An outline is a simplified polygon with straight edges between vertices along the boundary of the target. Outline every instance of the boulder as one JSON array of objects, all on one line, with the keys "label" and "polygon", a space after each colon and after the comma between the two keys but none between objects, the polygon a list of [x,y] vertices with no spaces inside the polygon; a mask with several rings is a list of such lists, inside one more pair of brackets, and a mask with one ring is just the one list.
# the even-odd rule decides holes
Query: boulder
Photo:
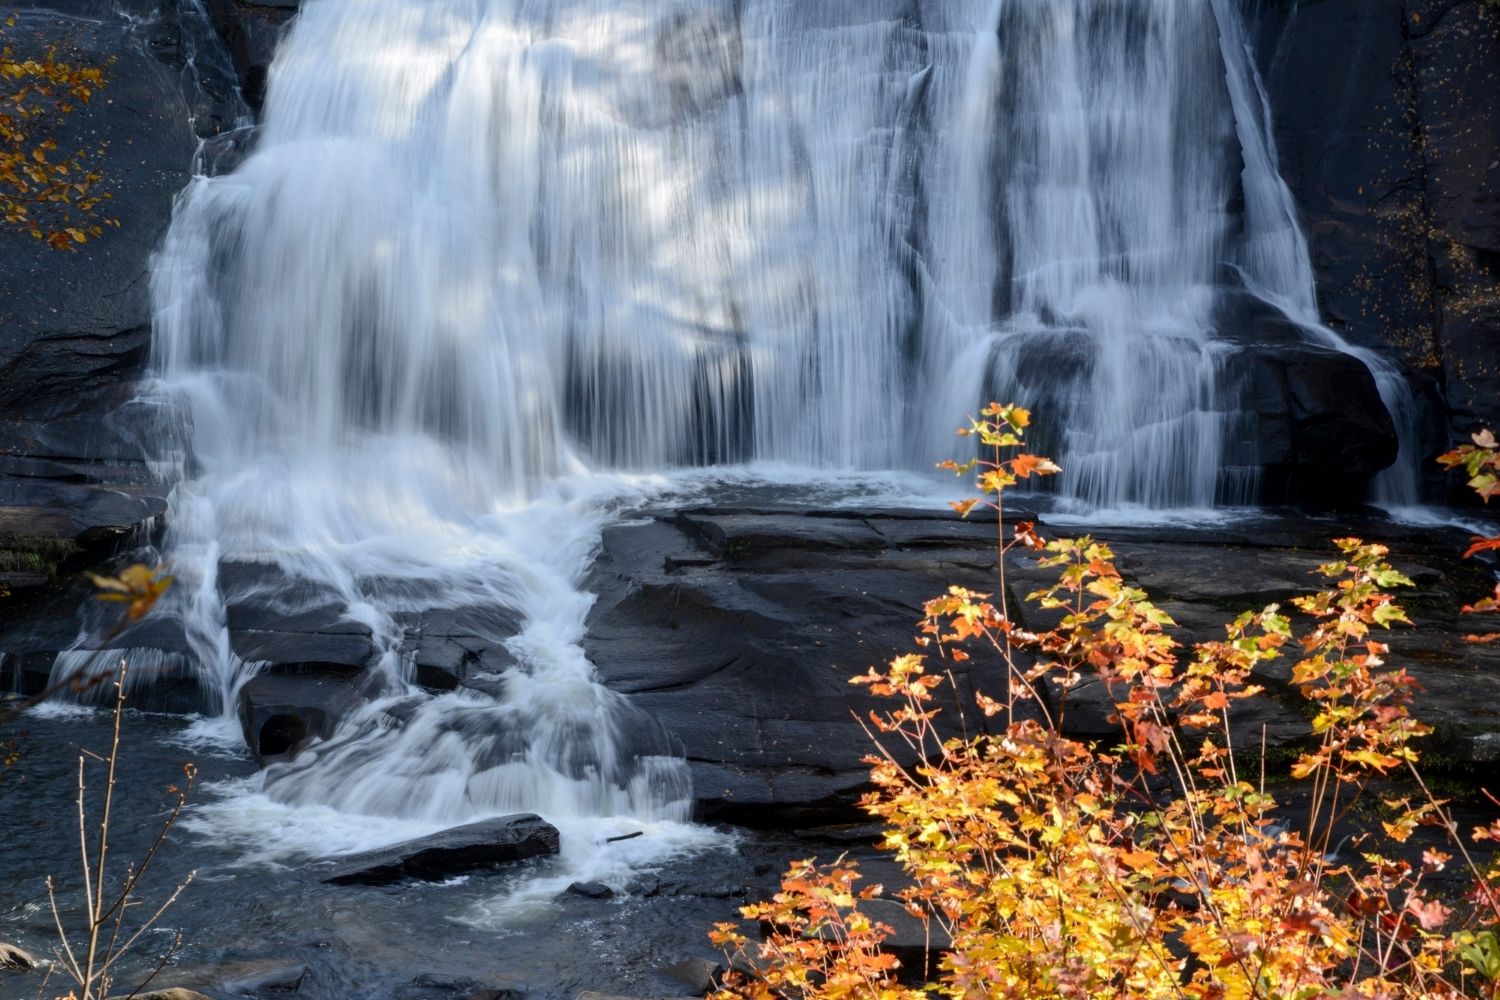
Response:
[{"label": "boulder", "polygon": [[110,1000],[212,1000],[206,995],[190,989],[178,987],[126,995],[124,993]]},{"label": "boulder", "polygon": [[[602,681],[654,716],[679,740],[692,771],[699,815],[761,827],[819,825],[861,817],[854,804],[867,779],[863,758],[873,748],[855,720],[881,704],[847,679],[908,650],[925,602],[953,583],[993,591],[993,527],[941,513],[807,515],[778,509],[710,508],[607,530],[590,587],[599,594],[583,644]],[[956,664],[959,695],[943,688],[945,735],[961,731],[960,705],[970,705],[971,671]],[[968,726],[984,725],[970,710]]]},{"label": "boulder", "polygon": [[1284,343],[1275,345],[1243,347],[1230,363],[1244,409],[1255,416],[1243,425],[1249,439],[1239,444],[1260,470],[1260,493],[1262,502],[1297,502],[1317,506],[1357,503],[1367,497],[1370,480],[1395,460],[1398,446],[1395,429],[1368,366],[1350,354],[1307,343]]},{"label": "boulder", "polygon": [[609,886],[599,882],[574,882],[568,886],[567,893],[591,899],[606,899],[613,896],[614,892]]},{"label": "boulder", "polygon": [[408,879],[435,881],[490,867],[559,853],[560,833],[536,815],[522,814],[477,822],[377,850],[335,859],[335,871],[322,880],[326,883],[340,885],[382,885]]}]

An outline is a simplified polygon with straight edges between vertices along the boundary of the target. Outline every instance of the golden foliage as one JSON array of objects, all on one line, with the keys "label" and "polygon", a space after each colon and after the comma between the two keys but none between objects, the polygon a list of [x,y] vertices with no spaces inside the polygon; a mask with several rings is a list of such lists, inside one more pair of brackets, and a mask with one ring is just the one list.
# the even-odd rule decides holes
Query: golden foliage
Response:
[{"label": "golden foliage", "polygon": [[[1041,565],[1056,571],[1056,581],[1027,599],[1058,624],[1031,633],[986,595],[958,588],[928,603],[918,639],[924,655],[906,655],[851,681],[892,703],[869,718],[874,731],[920,752],[910,767],[882,748],[869,758],[873,788],[861,805],[884,825],[883,845],[902,864],[911,885],[898,894],[910,912],[951,939],[929,983],[902,981],[897,961],[880,947],[892,931],[862,914],[861,903],[882,889],[858,889],[855,864],[794,864],[773,899],[742,910],[770,930],[755,944],[729,923],[718,926],[712,938],[737,958],[717,998],[1130,998],[1500,997],[1500,870],[1477,866],[1447,809],[1422,783],[1413,740],[1429,731],[1408,712],[1415,683],[1403,669],[1387,667],[1388,648],[1377,636],[1407,618],[1389,590],[1410,585],[1381,546],[1340,538],[1337,558],[1319,568],[1326,588],[1295,600],[1302,628],[1275,605],[1237,617],[1220,640],[1184,649],[1171,637],[1172,619],[1121,577],[1108,546],[1090,539],[1042,541],[1031,524],[1000,535],[1001,595],[1006,554],[1017,546],[1043,550]],[[1290,768],[1310,798],[1304,823],[1285,825],[1262,775],[1242,776],[1232,748],[1230,712],[1234,703],[1260,695],[1256,670],[1290,657],[1292,683],[1310,703],[1315,741]],[[1018,453],[1030,415],[1016,407],[990,406],[964,433],[978,437],[990,458],[946,467],[976,474],[985,498],[957,505],[964,515],[982,503],[999,512],[1003,490],[1028,474],[1057,471],[1047,460]],[[977,653],[1001,666],[1006,699],[978,695],[978,707],[999,730],[973,737],[941,739],[933,692],[947,682],[929,659],[963,660]],[[1372,780],[1399,770],[1412,779],[1422,796],[1388,803],[1381,836],[1361,835],[1347,854],[1338,853],[1334,830]],[[1108,749],[1064,736],[1069,692],[1085,681],[1102,683],[1113,699],[1121,741]],[[1471,876],[1471,896],[1461,908],[1429,891],[1430,877],[1453,861],[1449,853],[1427,849],[1419,862],[1402,859],[1399,847],[1422,824],[1445,830]],[[1500,822],[1472,838],[1500,839]]]},{"label": "golden foliage", "polygon": [[[19,58],[9,45],[0,46],[0,218],[6,226],[24,232],[58,250],[72,250],[103,234],[104,225],[118,226],[118,221],[104,216],[100,207],[111,196],[102,189],[103,176],[96,164],[104,150],[61,152],[56,135],[61,121],[79,106],[90,102],[106,83],[100,67],[74,65],[61,59],[54,49],[37,58]],[[4,22],[5,29],[14,29],[18,21],[13,15]]]}]

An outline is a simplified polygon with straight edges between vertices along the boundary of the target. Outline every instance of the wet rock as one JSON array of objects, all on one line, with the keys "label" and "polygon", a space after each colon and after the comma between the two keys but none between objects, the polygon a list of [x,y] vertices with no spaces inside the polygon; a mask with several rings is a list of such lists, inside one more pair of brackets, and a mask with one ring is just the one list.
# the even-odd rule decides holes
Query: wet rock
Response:
[{"label": "wet rock", "polygon": [[337,596],[307,581],[288,577],[275,567],[261,564],[227,563],[220,566],[219,583],[226,602],[226,619],[232,648],[243,660],[287,664],[318,663],[357,669],[368,665],[375,659],[376,649],[369,624],[347,618],[346,608]]},{"label": "wet rock", "polygon": [[145,531],[167,508],[161,488],[145,486],[108,486],[32,478],[0,478],[0,547],[10,551],[32,553],[53,564],[80,552],[97,556],[109,553],[115,546]]},{"label": "wet rock", "polygon": [[716,961],[700,958],[690,958],[658,970],[660,975],[680,985],[693,995],[702,996],[715,989],[724,972],[722,964]]},{"label": "wet rock", "polygon": [[38,959],[19,947],[11,944],[0,942],[0,969],[24,971],[36,968],[40,963]]},{"label": "wet rock", "polygon": [[[645,998],[591,991],[582,991],[576,995],[575,1000],[647,1000]],[[689,1000],[684,997],[667,997],[660,1000]]]},{"label": "wet rock", "polygon": [[1253,413],[1254,465],[1260,467],[1263,502],[1297,502],[1321,506],[1357,502],[1367,495],[1370,480],[1394,461],[1397,453],[1396,431],[1368,367],[1356,357],[1331,349],[1300,343],[1244,348],[1232,365],[1241,382],[1245,407]]},{"label": "wet rock", "polygon": [[520,619],[514,612],[499,608],[441,608],[396,615],[397,623],[403,627],[402,655],[410,658],[417,683],[428,690],[444,692],[467,686],[489,691],[496,685],[498,676],[516,663],[514,657],[503,643],[520,631]]},{"label": "wet rock", "polygon": [[247,682],[239,693],[238,716],[247,745],[261,766],[294,755],[314,740],[330,738],[340,721],[368,701],[355,677],[328,667],[311,667],[305,672],[293,675],[263,674]]},{"label": "wet rock", "polygon": [[212,1000],[206,995],[190,989],[179,987],[163,989],[129,995],[124,994],[111,998],[111,1000]]},{"label": "wet rock", "polygon": [[230,978],[222,980],[220,987],[224,992],[235,995],[261,996],[267,994],[293,993],[299,991],[308,973],[306,965],[281,965],[273,963],[265,963],[235,970]]},{"label": "wet rock", "polygon": [[[801,830],[868,821],[853,803],[866,784],[869,738],[856,721],[877,705],[847,679],[913,649],[922,603],[954,583],[990,594],[996,587],[991,527],[936,513],[850,512],[797,515],[770,508],[761,527],[752,509],[705,509],[609,530],[590,586],[600,594],[584,643],[603,680],[659,719],[682,744],[691,767],[699,815],[754,826]],[[1317,589],[1310,572],[1334,551],[1328,537],[1353,533],[1391,545],[1396,564],[1418,582],[1419,590],[1401,598],[1420,627],[1391,635],[1392,647],[1427,689],[1418,713],[1454,728],[1453,760],[1469,763],[1487,744],[1474,738],[1493,728],[1484,706],[1500,702],[1500,649],[1465,644],[1459,607],[1493,587],[1483,568],[1458,558],[1467,544],[1464,531],[1408,528],[1347,511],[1335,522],[1296,517],[1248,519],[1220,529],[1104,528],[1094,533],[1114,545],[1125,578],[1142,585],[1180,623],[1175,635],[1183,644],[1219,638],[1236,613]],[[1258,746],[1263,728],[1273,746],[1295,745],[1309,734],[1305,707],[1283,677],[1265,676],[1270,696],[1237,704],[1231,721],[1241,745]],[[1112,737],[1113,696],[1092,679],[1068,693],[1067,731],[1080,736]],[[1003,674],[978,655],[954,674],[961,696],[944,705],[943,723],[956,733],[973,688],[1003,694]],[[1056,577],[1017,552],[1008,562],[1012,609],[1032,627],[1046,627],[1045,615],[1014,599]],[[987,723],[968,709],[965,722],[971,734]],[[662,883],[654,891],[667,896],[694,890]],[[743,551],[730,548],[737,537],[757,540]],[[885,547],[869,547],[872,529]]]},{"label": "wet rock", "polygon": [[661,888],[661,880],[655,875],[642,875],[632,880],[626,890],[629,895],[643,897],[652,897],[658,894]]},{"label": "wet rock", "polygon": [[380,885],[408,879],[434,881],[497,865],[559,853],[559,831],[535,815],[523,814],[478,822],[374,851],[337,859],[335,870],[322,880],[328,884],[349,885],[355,884]]},{"label": "wet rock", "polygon": [[614,896],[614,891],[608,886],[599,882],[574,882],[568,886],[567,893],[591,899],[605,899]]},{"label": "wet rock", "polygon": [[[803,516],[789,510],[702,509],[647,524],[609,529],[590,587],[599,594],[583,644],[602,680],[661,721],[684,746],[702,816],[759,826],[819,825],[859,816],[853,802],[866,781],[868,742],[851,720],[877,705],[847,679],[911,647],[912,631],[925,601],[955,583],[983,590],[993,586],[993,561],[983,547],[992,530],[940,514]],[[957,704],[950,702],[942,725],[958,732]],[[967,699],[969,671],[959,668],[960,697]]]},{"label": "wet rock", "polygon": [[214,177],[232,173],[254,152],[261,134],[261,126],[243,127],[227,131],[204,141],[199,148],[196,160],[196,171],[206,176]]}]

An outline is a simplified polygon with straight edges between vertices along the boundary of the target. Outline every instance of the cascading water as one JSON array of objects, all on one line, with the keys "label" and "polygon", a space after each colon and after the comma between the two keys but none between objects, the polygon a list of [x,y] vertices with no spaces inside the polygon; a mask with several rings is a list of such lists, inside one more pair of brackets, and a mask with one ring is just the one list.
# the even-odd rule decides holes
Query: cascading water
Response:
[{"label": "cascading water", "polygon": [[[1251,499],[1223,456],[1237,414],[1213,317],[1224,262],[1234,260],[1265,293],[1301,302],[1305,247],[1250,219],[1241,238],[1229,217],[1238,128],[1248,203],[1264,208],[1275,165],[1248,126],[1254,82],[1229,6],[1130,0],[307,0],[273,68],[258,150],[231,175],[197,179],[183,197],[153,277],[163,469],[177,480],[167,546],[181,582],[173,598],[204,683],[228,708],[257,663],[243,663],[229,645],[221,564],[268,564],[370,628],[380,653],[381,697],[321,748],[266,773],[265,801],[439,824],[522,808],[557,817],[685,818],[689,790],[666,736],[595,682],[579,644],[590,599],[577,587],[613,503],[636,487],[597,472],[762,460],[828,469],[926,467],[951,446],[951,429],[989,395],[1031,399],[1057,428],[1063,494],[1084,504],[1190,508]],[[433,608],[502,609],[522,623],[519,635],[494,633],[518,661],[488,695],[415,696],[406,684],[400,615]],[[1269,276],[1300,253],[1288,280]]]},{"label": "cascading water", "polygon": [[982,394],[1028,399],[1064,431],[1052,450],[1064,464],[1061,492],[1093,506],[1200,507],[1249,499],[1221,482],[1221,452],[1232,402],[1218,399],[1224,352],[1214,339],[1212,318],[1219,264],[1227,250],[1230,114],[1218,86],[1223,74],[1212,13],[1200,5],[1158,0],[1120,2],[1015,0],[987,5],[961,89],[932,107],[937,149],[952,148],[953,156],[934,156],[924,175],[936,225],[927,232],[923,373],[927,383],[925,431],[911,459],[929,457]]}]

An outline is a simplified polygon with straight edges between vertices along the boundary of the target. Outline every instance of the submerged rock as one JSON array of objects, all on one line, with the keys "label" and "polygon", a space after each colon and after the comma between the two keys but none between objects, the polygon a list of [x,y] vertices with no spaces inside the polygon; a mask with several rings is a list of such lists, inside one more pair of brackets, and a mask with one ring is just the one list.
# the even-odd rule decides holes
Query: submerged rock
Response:
[{"label": "submerged rock", "polygon": [[24,971],[36,968],[40,963],[38,959],[17,946],[6,943],[0,942],[0,969],[4,969]]},{"label": "submerged rock", "polygon": [[436,881],[484,868],[559,853],[560,835],[556,828],[531,813],[477,822],[385,848],[337,859],[334,872],[322,880],[326,883],[340,885],[383,885],[407,879]]},{"label": "submerged rock", "polygon": [[273,962],[260,963],[248,963],[242,967],[221,970],[221,974],[228,973],[220,984],[223,991],[235,995],[259,996],[265,993],[290,993],[299,991],[308,972],[307,965],[294,964],[290,965]]}]

